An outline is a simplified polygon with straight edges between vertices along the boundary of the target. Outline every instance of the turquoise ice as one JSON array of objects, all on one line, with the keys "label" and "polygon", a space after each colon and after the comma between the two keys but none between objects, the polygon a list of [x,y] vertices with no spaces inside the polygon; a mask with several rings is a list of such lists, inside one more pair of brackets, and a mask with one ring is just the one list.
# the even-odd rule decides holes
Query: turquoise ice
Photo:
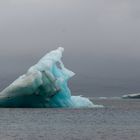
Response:
[{"label": "turquoise ice", "polygon": [[67,85],[68,80],[73,76],[74,76],[74,73],[66,68],[65,68],[63,63],[61,60],[64,49],[60,47],[57,49],[52,51],[44,56],[38,63],[31,67],[29,69],[26,74],[25,74],[21,76],[10,85],[6,88],[0,93],[0,107],[33,107],[46,108],[53,107],[51,108],[60,107],[76,108],[85,107],[102,107],[98,105],[95,105],[87,98],[79,96],[71,96],[71,92]]}]

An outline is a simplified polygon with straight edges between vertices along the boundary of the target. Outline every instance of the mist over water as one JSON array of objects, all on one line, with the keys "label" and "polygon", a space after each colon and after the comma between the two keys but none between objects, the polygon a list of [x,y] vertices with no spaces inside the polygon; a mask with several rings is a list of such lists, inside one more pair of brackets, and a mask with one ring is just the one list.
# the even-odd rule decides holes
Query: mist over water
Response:
[{"label": "mist over water", "polygon": [[140,92],[140,64],[139,66],[140,58],[139,51],[140,53],[140,30],[139,1],[125,1],[117,0],[112,2],[111,0],[90,1],[81,0],[73,1],[58,0],[51,1],[25,0],[21,2],[17,0],[7,1],[2,0],[0,3],[0,19],[1,17],[0,29],[0,89],[3,89],[20,75],[26,72],[27,69],[34,64],[45,54],[51,50],[61,46],[65,48],[65,53],[63,57],[63,60],[66,66],[72,70],[77,74],[69,83],[74,94],[82,94],[85,96],[119,96],[128,93]]}]

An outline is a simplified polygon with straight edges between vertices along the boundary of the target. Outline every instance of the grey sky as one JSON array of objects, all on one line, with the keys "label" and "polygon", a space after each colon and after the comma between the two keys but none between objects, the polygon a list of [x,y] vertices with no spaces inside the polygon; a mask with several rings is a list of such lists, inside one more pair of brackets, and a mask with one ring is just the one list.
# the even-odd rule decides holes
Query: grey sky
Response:
[{"label": "grey sky", "polygon": [[0,67],[1,86],[2,88],[8,84],[18,76],[23,73],[40,58],[47,52],[56,48],[60,45],[65,48],[64,59],[63,59],[66,66],[78,74],[71,82],[72,91],[82,93],[86,96],[118,96],[130,92],[140,92],[140,54],[140,1],[136,0],[135,1],[131,0],[76,0],[26,0],[22,1],[18,0],[0,0],[0,61],[1,69]]}]

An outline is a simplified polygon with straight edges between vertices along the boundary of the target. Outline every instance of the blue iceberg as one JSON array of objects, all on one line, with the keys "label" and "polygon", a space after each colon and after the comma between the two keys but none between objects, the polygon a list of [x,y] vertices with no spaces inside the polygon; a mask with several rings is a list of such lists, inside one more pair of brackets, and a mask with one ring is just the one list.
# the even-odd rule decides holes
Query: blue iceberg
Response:
[{"label": "blue iceberg", "polygon": [[61,60],[64,49],[61,46],[57,49],[52,51],[44,56],[38,63],[31,67],[29,69],[26,74],[25,74],[21,76],[10,85],[1,92],[0,93],[0,107],[21,107],[48,108],[69,107],[67,108],[96,107],[101,107],[103,106],[97,105],[95,105],[87,98],[79,96],[71,96],[71,94],[70,90],[67,85],[68,80],[73,76],[74,76],[74,73],[66,68],[65,68],[63,63]]}]

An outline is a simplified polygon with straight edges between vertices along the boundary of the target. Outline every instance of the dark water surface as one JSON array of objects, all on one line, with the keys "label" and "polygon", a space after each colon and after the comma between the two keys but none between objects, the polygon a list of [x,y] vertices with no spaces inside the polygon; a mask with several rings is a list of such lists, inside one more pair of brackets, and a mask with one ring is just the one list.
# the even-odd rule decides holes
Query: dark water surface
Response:
[{"label": "dark water surface", "polygon": [[28,140],[85,140],[125,140],[123,139],[132,140],[140,140],[140,100],[133,100],[111,99],[102,100],[100,99],[94,99],[95,104],[96,103],[105,105],[105,108],[81,109],[16,109],[10,108],[12,109],[6,108],[8,109],[2,108],[0,110],[0,140],[23,140],[21,139]]}]

